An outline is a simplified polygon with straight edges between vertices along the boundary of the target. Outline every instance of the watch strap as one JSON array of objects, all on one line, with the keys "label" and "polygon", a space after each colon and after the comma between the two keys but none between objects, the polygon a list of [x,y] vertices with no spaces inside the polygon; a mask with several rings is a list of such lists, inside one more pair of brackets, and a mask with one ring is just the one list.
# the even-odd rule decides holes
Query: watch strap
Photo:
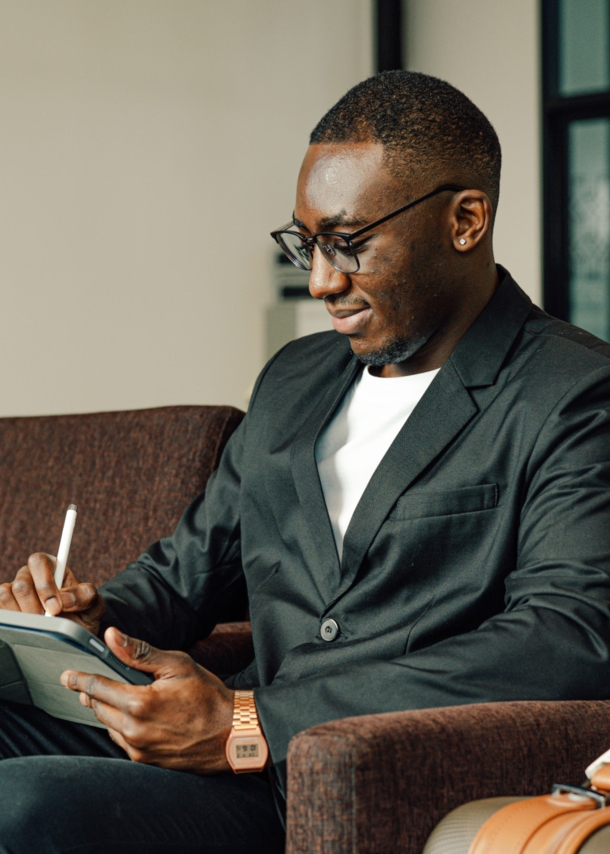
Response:
[{"label": "watch strap", "polygon": [[260,730],[257,711],[254,698],[254,692],[251,690],[236,690],[234,693],[234,703],[232,727],[236,734],[240,734],[244,731]]}]

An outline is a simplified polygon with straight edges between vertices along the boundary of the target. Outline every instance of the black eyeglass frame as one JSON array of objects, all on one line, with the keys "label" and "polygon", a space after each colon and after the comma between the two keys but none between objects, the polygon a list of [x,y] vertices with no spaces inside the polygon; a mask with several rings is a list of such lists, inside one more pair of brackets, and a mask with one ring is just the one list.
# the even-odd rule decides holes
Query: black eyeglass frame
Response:
[{"label": "black eyeglass frame", "polygon": [[[331,265],[340,272],[352,274],[360,270],[360,262],[353,241],[368,231],[382,224],[401,213],[444,191],[461,192],[468,188],[450,184],[440,186],[421,197],[404,205],[384,216],[349,234],[338,232],[322,231],[308,237],[285,226],[272,232],[270,236],[276,241],[284,253],[295,266],[307,271],[311,271],[311,266],[307,267],[288,251],[282,243],[280,237],[284,233],[298,236],[305,246],[309,247],[313,254],[313,247],[317,244],[322,254]],[[349,252],[356,264],[356,269],[352,271],[344,271],[334,263],[325,250],[324,245],[320,245],[316,239],[321,236],[325,236],[343,239]],[[286,225],[294,225],[293,222]]]}]

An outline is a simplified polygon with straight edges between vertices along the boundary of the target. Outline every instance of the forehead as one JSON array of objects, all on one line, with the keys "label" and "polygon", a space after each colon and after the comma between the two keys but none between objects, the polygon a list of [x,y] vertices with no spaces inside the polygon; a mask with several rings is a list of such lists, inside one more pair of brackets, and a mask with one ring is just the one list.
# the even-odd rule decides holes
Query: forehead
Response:
[{"label": "forehead", "polygon": [[295,216],[309,227],[314,227],[319,222],[339,217],[351,221],[369,221],[388,200],[399,195],[399,182],[389,171],[385,162],[383,146],[377,143],[359,143],[321,144],[309,146],[298,177]]}]

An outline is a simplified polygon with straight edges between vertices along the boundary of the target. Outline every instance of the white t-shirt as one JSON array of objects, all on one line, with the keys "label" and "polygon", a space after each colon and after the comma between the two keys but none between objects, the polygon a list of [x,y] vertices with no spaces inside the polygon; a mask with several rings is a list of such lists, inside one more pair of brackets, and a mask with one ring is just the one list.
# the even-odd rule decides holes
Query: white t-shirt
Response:
[{"label": "white t-shirt", "polygon": [[371,477],[404,424],[436,375],[438,370],[397,378],[381,378],[373,376],[367,367],[345,395],[334,416],[318,438],[315,450],[316,462],[340,558],[342,554],[344,536],[354,511]]}]

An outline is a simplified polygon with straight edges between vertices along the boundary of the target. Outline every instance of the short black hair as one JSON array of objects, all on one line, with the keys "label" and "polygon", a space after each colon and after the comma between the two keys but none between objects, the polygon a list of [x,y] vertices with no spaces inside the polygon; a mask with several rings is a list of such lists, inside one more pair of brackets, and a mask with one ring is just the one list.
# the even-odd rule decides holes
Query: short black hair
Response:
[{"label": "short black hair", "polygon": [[[445,81],[421,73],[408,71],[385,71],[352,87],[327,113],[311,132],[310,143],[377,142],[386,146],[390,170],[399,176],[414,165],[438,173],[441,181],[454,182],[454,172],[469,175],[489,197],[494,211],[498,205],[501,160],[501,148],[496,132],[487,118],[464,94]],[[442,177],[443,166],[447,175]]]}]

